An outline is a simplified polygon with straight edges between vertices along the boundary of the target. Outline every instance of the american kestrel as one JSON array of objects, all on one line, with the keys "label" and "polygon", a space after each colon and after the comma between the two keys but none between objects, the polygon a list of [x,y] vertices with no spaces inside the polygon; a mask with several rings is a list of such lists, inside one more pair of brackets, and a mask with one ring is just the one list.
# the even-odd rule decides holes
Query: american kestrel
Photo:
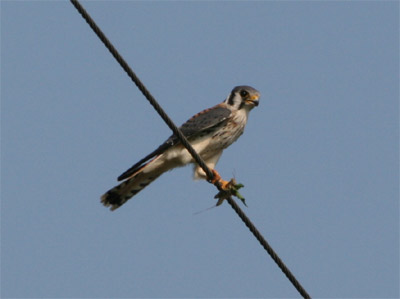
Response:
[{"label": "american kestrel", "polygon": [[[218,173],[214,169],[224,149],[228,147],[240,137],[244,131],[250,110],[259,104],[260,93],[255,89],[249,86],[237,86],[231,92],[227,98],[221,103],[211,108],[205,110],[195,115],[183,124],[180,129],[195,150],[202,158],[210,169],[212,169],[214,176],[213,183],[219,181],[223,188],[228,182],[222,180]],[[118,181],[124,181],[107,192],[101,197],[101,202],[112,210],[117,209],[132,197],[138,193],[165,172],[177,167],[181,167],[190,163],[194,163],[192,156],[180,142],[176,136],[172,135],[162,144],[155,150],[142,159],[118,177]],[[194,179],[206,179],[206,174],[195,162],[194,169]]]}]

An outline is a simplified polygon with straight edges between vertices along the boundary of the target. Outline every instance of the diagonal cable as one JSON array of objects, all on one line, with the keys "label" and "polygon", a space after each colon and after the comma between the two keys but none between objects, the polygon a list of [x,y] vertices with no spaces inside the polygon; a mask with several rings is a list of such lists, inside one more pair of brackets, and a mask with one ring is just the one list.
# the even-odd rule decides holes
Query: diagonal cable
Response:
[{"label": "diagonal cable", "polygon": [[[192,147],[180,130],[173,122],[144,85],[132,70],[127,63],[111,43],[105,35],[86,11],[81,5],[78,0],[70,0],[71,2],[113,56],[118,62],[138,88],[173,132],[179,139],[192,156],[196,162],[205,172],[209,180],[213,179],[214,175],[202,159]],[[268,243],[250,220],[230,196],[226,198],[228,202],[249,229],[275,262],[300,294],[305,298],[311,298],[310,296],[291,272]],[[218,181],[214,185],[221,191],[221,186]]]},{"label": "diagonal cable", "polygon": [[227,200],[228,202],[238,215],[245,224],[268,253],[285,275],[293,285],[303,298],[311,298],[310,296],[293,274],[280,258],[270,245],[264,238],[258,230],[246,215],[232,198],[233,197],[228,197]]},{"label": "diagonal cable", "polygon": [[212,179],[214,176],[210,169],[206,165],[203,160],[199,157],[195,151],[188,142],[186,138],[165,112],[148,90],[129,66],[122,56],[119,53],[105,35],[86,11],[80,4],[79,1],[71,0],[72,3],[88,24],[104,44],[109,51],[112,55],[118,62],[127,74],[150,103],[172,131],[179,139],[195,160],[204,171],[209,179]]}]

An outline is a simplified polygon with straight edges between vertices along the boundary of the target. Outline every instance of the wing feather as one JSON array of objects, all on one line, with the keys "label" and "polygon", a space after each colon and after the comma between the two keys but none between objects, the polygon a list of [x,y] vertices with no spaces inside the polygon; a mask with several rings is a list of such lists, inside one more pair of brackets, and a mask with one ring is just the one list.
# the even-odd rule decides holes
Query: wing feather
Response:
[{"label": "wing feather", "polygon": [[[220,103],[219,105],[213,107],[205,110],[197,114],[192,117],[181,126],[180,129],[185,137],[189,139],[193,138],[218,125],[225,121],[229,116],[230,116],[231,112],[228,108],[222,107]],[[149,160],[161,154],[171,147],[181,142],[179,140],[175,135],[172,135],[162,144],[155,150],[139,161],[126,171],[118,177],[118,181],[124,180],[132,175],[138,171],[147,164]]]},{"label": "wing feather", "polygon": [[131,176],[138,171],[147,164],[149,160],[161,154],[167,149],[172,146],[166,142],[161,145],[155,150],[139,161],[119,176],[117,180],[121,181]]}]

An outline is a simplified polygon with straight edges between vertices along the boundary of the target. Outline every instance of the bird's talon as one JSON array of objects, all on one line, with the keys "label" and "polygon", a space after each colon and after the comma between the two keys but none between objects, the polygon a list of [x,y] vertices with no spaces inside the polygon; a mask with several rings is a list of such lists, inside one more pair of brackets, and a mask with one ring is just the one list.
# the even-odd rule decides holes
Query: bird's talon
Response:
[{"label": "bird's talon", "polygon": [[221,178],[221,177],[217,171],[213,169],[211,169],[212,174],[213,172],[213,177],[212,179],[208,179],[209,182],[213,184],[214,184],[222,179]]},{"label": "bird's talon", "polygon": [[222,189],[227,191],[231,189],[232,187],[230,183],[230,182],[220,179],[219,182],[221,186],[221,190]]},{"label": "bird's talon", "polygon": [[209,180],[208,181],[213,184],[216,184],[218,182],[220,184],[220,188],[224,190],[229,190],[230,188],[230,182],[223,180],[220,175],[216,170],[213,169],[211,170],[213,174],[213,179]]}]

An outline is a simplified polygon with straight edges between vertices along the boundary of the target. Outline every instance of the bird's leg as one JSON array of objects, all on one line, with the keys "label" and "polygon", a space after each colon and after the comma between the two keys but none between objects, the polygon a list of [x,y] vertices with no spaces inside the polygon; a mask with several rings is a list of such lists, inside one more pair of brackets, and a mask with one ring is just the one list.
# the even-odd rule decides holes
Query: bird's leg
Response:
[{"label": "bird's leg", "polygon": [[229,182],[222,179],[218,172],[216,170],[212,169],[212,174],[213,172],[214,178],[210,181],[213,185],[217,182],[219,182],[221,186],[220,192],[214,197],[219,200],[218,201],[216,205],[217,206],[221,205],[223,201],[229,197],[230,196],[235,196],[241,200],[246,207],[245,198],[240,194],[238,190],[244,186],[243,184],[237,183],[235,179],[231,179]]},{"label": "bird's leg", "polygon": [[229,186],[228,186],[230,182],[223,180],[218,172],[214,169],[211,170],[213,174],[213,179],[210,180],[210,183],[215,184],[217,182],[219,182],[221,186],[221,189],[225,190],[229,190]]}]

